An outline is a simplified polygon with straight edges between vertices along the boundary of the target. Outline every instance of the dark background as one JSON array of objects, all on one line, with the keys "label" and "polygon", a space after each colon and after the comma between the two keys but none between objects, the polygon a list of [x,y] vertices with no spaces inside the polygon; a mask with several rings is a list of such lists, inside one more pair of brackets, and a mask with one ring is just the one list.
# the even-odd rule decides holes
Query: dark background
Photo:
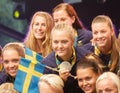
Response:
[{"label": "dark background", "polygon": [[[36,11],[45,11],[50,13],[51,14],[52,9],[58,4],[63,2],[67,2],[71,4],[72,4],[76,11],[80,19],[83,23],[87,29],[91,30],[91,23],[94,17],[101,14],[107,15],[111,18],[114,25],[116,29],[116,35],[118,35],[120,28],[120,10],[119,12],[120,6],[120,0],[63,0],[65,1],[61,0],[12,0],[10,1],[14,2],[14,7],[16,7],[18,5],[22,5],[23,15],[21,19],[14,19],[19,21],[22,20],[27,20],[27,26],[25,26],[25,31],[22,32],[24,33],[20,33],[20,31],[17,31],[17,26],[16,29],[11,28],[7,27],[10,25],[4,25],[0,23],[0,44],[3,46],[7,43],[13,40],[7,41],[10,38],[14,39],[14,41],[23,41],[23,39],[24,39],[28,29],[27,29],[29,25],[31,18]],[[75,3],[74,1],[80,1]],[[8,23],[11,21],[7,22]]]}]

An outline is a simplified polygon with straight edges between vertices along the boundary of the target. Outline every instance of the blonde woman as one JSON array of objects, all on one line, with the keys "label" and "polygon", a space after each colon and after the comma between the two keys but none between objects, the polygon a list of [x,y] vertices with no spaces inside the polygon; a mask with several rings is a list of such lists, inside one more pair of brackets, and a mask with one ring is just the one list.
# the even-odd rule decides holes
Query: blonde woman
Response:
[{"label": "blonde woman", "polygon": [[22,43],[16,42],[12,42],[7,44],[3,47],[2,51],[2,55],[3,65],[3,69],[4,69],[0,74],[0,85],[3,83],[9,82],[13,83],[15,79],[18,69],[18,67],[20,60],[21,57],[25,57],[24,49],[22,45],[20,44]]},{"label": "blonde woman", "polygon": [[112,72],[104,72],[103,74],[99,76],[96,82],[96,87],[97,93],[120,93],[120,80],[118,76]]},{"label": "blonde woman", "polygon": [[57,73],[51,70],[47,69],[45,69],[44,73],[48,74],[52,73],[59,74],[62,79],[63,79],[65,83],[64,92],[65,93],[79,93],[82,91],[78,88],[77,84],[77,80],[76,80],[72,77],[69,76],[71,75],[69,74],[76,75],[75,70],[76,68],[76,64],[82,57],[88,53],[89,52],[80,47],[74,47],[74,35],[75,30],[72,26],[65,24],[59,24],[57,25],[52,29],[51,36],[53,52],[50,53],[47,57],[42,60],[42,63],[46,65],[54,68],[58,68],[59,69],[59,65],[64,61],[68,61],[71,65],[72,63],[72,68],[70,72],[69,70],[64,68],[59,70],[59,72],[60,73]]},{"label": "blonde woman", "polygon": [[36,12],[33,16],[30,24],[28,33],[24,41],[25,46],[30,49],[40,54],[44,57],[46,56],[52,51],[51,46],[50,37],[51,29],[53,28],[54,24],[52,17],[49,13],[41,11],[37,11],[39,12]]},{"label": "blonde woman", "polygon": [[112,54],[114,50],[114,47],[113,46],[116,38],[114,28],[112,21],[109,16],[103,15],[99,15],[97,16],[93,19],[93,20],[91,25],[93,37],[94,45],[90,44],[92,43],[87,44],[84,46],[83,46],[84,48],[89,50],[94,53],[98,56],[100,57],[103,62],[103,63],[107,70],[108,69],[110,71],[116,72],[115,71],[116,67],[118,63],[117,61],[113,61],[114,57],[113,57],[114,55]]},{"label": "blonde woman", "polygon": [[64,84],[63,80],[58,76],[60,75],[52,74],[46,74],[42,76],[41,75],[40,79],[38,83],[39,93],[64,93],[63,90]]},{"label": "blonde woman", "polygon": [[20,93],[18,92],[14,89],[14,87],[13,83],[2,83],[4,84],[0,85],[0,93]]}]

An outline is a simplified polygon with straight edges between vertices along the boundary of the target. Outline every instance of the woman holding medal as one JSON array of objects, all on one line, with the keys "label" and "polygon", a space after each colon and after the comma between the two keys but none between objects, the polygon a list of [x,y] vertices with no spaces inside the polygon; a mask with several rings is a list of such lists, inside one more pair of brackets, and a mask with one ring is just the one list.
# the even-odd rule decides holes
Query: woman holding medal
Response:
[{"label": "woman holding medal", "polygon": [[46,69],[45,69],[44,73],[47,74],[53,73],[58,74],[59,74],[62,79],[63,79],[65,84],[64,89],[64,93],[81,93],[82,91],[82,90],[78,88],[77,81],[75,78],[69,76],[72,76],[69,74],[73,74],[72,75],[76,76],[75,71],[76,68],[76,64],[84,55],[88,54],[88,51],[85,50],[80,47],[73,47],[74,45],[74,32],[75,32],[73,28],[71,28],[73,27],[65,24],[59,24],[57,25],[52,29],[51,36],[53,52],[48,55],[47,57],[42,60],[42,63],[53,68],[55,68],[59,69],[59,65],[64,61],[67,61],[71,63],[72,67],[71,71],[70,71],[67,69],[63,68],[59,70],[59,73],[56,72],[52,70]]}]

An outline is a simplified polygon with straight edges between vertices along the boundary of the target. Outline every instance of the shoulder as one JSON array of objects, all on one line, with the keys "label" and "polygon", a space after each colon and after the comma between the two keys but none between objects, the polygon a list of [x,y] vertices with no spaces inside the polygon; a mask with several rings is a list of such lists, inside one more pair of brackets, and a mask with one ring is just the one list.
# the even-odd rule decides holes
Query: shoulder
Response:
[{"label": "shoulder", "polygon": [[84,30],[78,29],[77,33],[78,31],[78,36],[84,36],[82,35],[87,36],[91,36],[92,38],[92,32],[89,30]]},{"label": "shoulder", "polygon": [[0,72],[0,86],[1,84],[6,82],[7,76],[5,72],[3,71],[4,72]]},{"label": "shoulder", "polygon": [[75,47],[75,51],[77,60],[79,60],[84,56],[90,53],[90,51],[85,49],[82,47]]},{"label": "shoulder", "polygon": [[82,41],[82,45],[87,44],[85,43],[89,43],[92,38],[92,32],[88,30],[81,30],[79,29],[77,33],[78,33],[78,42],[81,41]]},{"label": "shoulder", "polygon": [[83,45],[80,47],[86,50],[88,50],[92,52],[94,51],[94,47],[91,43],[87,43]]},{"label": "shoulder", "polygon": [[42,64],[44,64],[48,66],[54,66],[55,62],[56,64],[55,56],[55,52],[51,52],[49,55],[44,58],[43,57]]}]

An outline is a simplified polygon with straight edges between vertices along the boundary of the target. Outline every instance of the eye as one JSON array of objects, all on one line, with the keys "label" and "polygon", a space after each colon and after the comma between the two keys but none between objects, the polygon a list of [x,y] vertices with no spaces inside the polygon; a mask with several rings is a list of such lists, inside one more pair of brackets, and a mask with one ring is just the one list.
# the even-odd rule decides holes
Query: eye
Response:
[{"label": "eye", "polygon": [[52,42],[56,44],[59,42],[56,40],[54,41]]},{"label": "eye", "polygon": [[67,40],[63,40],[62,43],[66,44],[68,41]]},{"label": "eye", "polygon": [[106,31],[104,30],[102,30],[101,33],[106,33]]},{"label": "eye", "polygon": [[46,24],[44,23],[42,23],[42,26],[46,27]]},{"label": "eye", "polygon": [[76,79],[79,81],[77,82],[82,82],[82,79],[80,78]]},{"label": "eye", "polygon": [[8,64],[10,62],[8,60],[4,60],[3,62],[4,64]]},{"label": "eye", "polygon": [[61,21],[65,21],[67,19],[63,18],[62,17]]},{"label": "eye", "polygon": [[91,80],[92,77],[86,77],[85,80],[87,81]]},{"label": "eye", "polygon": [[96,31],[94,31],[93,34],[95,35],[99,32]]},{"label": "eye", "polygon": [[102,90],[98,90],[98,93],[103,93]]},{"label": "eye", "polygon": [[59,22],[57,21],[59,20],[54,20],[55,23]]},{"label": "eye", "polygon": [[13,59],[12,62],[17,63],[19,62],[19,59]]},{"label": "eye", "polygon": [[40,24],[36,22],[35,21],[34,25],[37,26]]}]

